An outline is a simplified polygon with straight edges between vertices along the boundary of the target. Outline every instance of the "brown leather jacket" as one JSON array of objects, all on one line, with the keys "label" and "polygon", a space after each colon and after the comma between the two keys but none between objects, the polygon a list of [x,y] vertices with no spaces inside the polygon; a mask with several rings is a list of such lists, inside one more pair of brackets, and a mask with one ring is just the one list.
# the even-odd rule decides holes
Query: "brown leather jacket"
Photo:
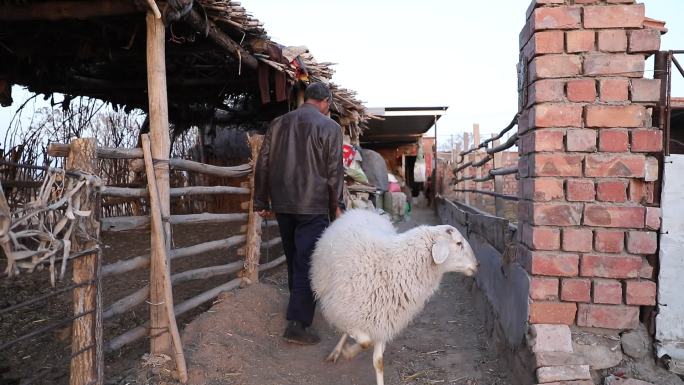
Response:
[{"label": "brown leather jacket", "polygon": [[254,204],[255,210],[270,210],[277,213],[300,214],[329,214],[339,207],[344,209],[343,191],[344,171],[342,160],[342,129],[336,122],[320,113],[315,106],[305,103],[297,109],[275,119],[271,124],[264,139],[256,166]]}]

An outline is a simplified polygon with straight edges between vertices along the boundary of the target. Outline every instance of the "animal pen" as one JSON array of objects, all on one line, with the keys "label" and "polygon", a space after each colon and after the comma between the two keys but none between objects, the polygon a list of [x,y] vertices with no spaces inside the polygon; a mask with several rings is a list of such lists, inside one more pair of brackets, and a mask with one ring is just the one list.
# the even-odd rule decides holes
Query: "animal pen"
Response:
[{"label": "animal pen", "polygon": [[[19,367],[34,354],[44,361],[23,371],[14,367],[0,369],[22,377],[20,384],[41,383],[68,367],[70,385],[103,384],[105,355],[147,337],[150,357],[170,359],[179,380],[186,381],[187,372],[176,318],[217,297],[220,292],[259,281],[259,274],[284,262],[284,256],[261,259],[261,252],[281,243],[278,237],[262,240],[262,235],[276,221],[263,221],[252,208],[253,170],[265,127],[272,118],[302,104],[305,85],[313,80],[329,83],[333,93],[332,116],[356,143],[368,114],[352,92],[330,83],[332,71],[327,63],[317,63],[305,47],[284,47],[270,40],[259,21],[250,16],[237,2],[216,0],[176,0],[167,2],[107,0],[103,1],[0,1],[0,103],[5,106],[12,104],[12,85],[21,85],[38,94],[64,93],[66,107],[71,99],[82,96],[99,99],[128,112],[139,108],[147,113],[135,148],[98,146],[98,138],[71,138],[70,143],[50,143],[45,150],[46,159],[65,158],[64,167],[49,167],[22,160],[21,149],[8,150],[1,164],[3,193],[0,197],[0,239],[7,262],[5,289],[21,296],[0,306],[2,321],[30,320],[0,336],[0,351],[8,353],[8,365]],[[219,132],[227,127],[250,131],[248,142],[237,145],[249,148],[249,159],[229,162],[207,152]],[[150,229],[150,249],[145,254],[108,259],[103,256],[117,239],[138,239]],[[198,154],[193,160],[170,157],[172,143],[192,127],[198,127]],[[73,297],[59,306],[58,316],[32,321],[21,313],[55,298]],[[173,242],[187,231],[200,233],[199,226],[219,226],[217,238],[181,247]],[[187,296],[178,288],[182,283],[203,281],[231,274],[235,278]],[[37,279],[47,274],[53,287],[26,293],[10,285],[18,279]],[[26,348],[52,332],[68,343],[58,346],[47,342],[45,350],[56,349],[59,359],[40,357],[39,347]],[[134,276],[145,282],[142,288],[125,287],[125,296],[114,299],[106,289],[112,285],[130,285]],[[193,262],[208,253],[220,253],[222,263],[202,267]],[[107,331],[106,323],[118,317],[127,320],[122,331]],[[130,323],[130,315],[147,307],[150,316],[143,322]],[[238,247],[238,260],[226,261],[228,250]],[[117,178],[101,172],[117,168]]]}]

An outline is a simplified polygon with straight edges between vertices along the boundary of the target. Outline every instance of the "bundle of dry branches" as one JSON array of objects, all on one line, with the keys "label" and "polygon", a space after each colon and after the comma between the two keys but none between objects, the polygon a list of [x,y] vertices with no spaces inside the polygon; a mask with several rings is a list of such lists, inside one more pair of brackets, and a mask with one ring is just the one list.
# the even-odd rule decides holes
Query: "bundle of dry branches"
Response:
[{"label": "bundle of dry branches", "polygon": [[7,259],[7,265],[5,272],[9,277],[17,275],[23,270],[29,272],[42,268],[45,264],[49,265],[51,283],[54,285],[57,277],[56,263],[60,261],[59,279],[63,278],[66,271],[67,261],[75,257],[71,252],[71,236],[75,235],[88,239],[93,237],[85,231],[84,218],[92,220],[93,211],[81,211],[81,206],[97,198],[93,192],[101,186],[100,178],[86,174],[80,174],[74,178],[63,170],[50,168],[45,173],[45,178],[41,187],[31,201],[11,212],[0,187],[0,244]]}]

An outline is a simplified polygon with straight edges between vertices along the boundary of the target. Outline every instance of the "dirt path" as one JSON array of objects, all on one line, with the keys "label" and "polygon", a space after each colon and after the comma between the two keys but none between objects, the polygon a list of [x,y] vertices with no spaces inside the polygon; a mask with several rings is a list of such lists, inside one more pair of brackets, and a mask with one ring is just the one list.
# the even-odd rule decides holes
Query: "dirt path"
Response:
[{"label": "dirt path", "polygon": [[[324,363],[323,359],[335,345],[340,335],[327,325],[320,315],[316,316],[313,327],[319,331],[323,341],[316,346],[306,347],[290,345],[280,338],[285,325],[284,314],[288,298],[285,273],[282,269],[275,274],[262,280],[262,284],[224,294],[210,310],[198,317],[186,327],[183,336],[191,376],[190,385],[213,385],[236,384],[244,385],[295,384],[321,385],[340,384],[375,384],[370,351],[362,353],[352,361],[341,360],[336,364]],[[471,305],[472,299],[467,289],[470,281],[458,275],[445,276],[440,289],[413,324],[388,346],[385,355],[385,378],[387,384],[434,384],[507,385],[506,375],[486,334]],[[417,210],[412,219],[399,225],[401,231],[419,224],[437,224],[437,218],[429,211]]]}]

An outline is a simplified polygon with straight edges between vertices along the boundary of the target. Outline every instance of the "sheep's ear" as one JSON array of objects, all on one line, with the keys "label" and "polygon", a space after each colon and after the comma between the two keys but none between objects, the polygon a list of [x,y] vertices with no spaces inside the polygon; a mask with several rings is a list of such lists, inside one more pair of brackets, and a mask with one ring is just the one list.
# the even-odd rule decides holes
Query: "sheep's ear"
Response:
[{"label": "sheep's ear", "polygon": [[433,244],[432,249],[432,253],[433,261],[437,264],[441,264],[446,260],[449,255],[449,240],[443,239],[439,239]]}]

